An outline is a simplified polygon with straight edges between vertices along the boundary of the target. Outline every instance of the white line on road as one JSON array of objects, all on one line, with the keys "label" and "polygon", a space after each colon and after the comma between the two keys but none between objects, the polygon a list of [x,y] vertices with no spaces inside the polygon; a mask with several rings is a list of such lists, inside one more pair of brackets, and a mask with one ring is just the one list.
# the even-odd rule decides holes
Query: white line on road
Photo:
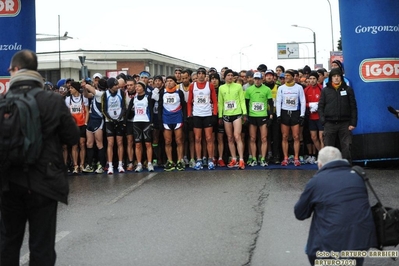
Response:
[{"label": "white line on road", "polygon": [[115,203],[126,196],[139,187],[147,181],[149,180],[156,175],[158,174],[156,173],[152,173],[147,176],[143,178],[133,185],[124,190],[124,191],[115,198],[107,203],[107,205],[111,205]]},{"label": "white line on road", "polygon": [[[71,233],[70,231],[62,231],[60,232],[56,235],[56,237],[55,242],[57,243],[58,242],[63,238],[67,236],[67,235]],[[28,263],[29,261],[30,252],[27,253],[20,258],[20,265],[24,265]]]}]

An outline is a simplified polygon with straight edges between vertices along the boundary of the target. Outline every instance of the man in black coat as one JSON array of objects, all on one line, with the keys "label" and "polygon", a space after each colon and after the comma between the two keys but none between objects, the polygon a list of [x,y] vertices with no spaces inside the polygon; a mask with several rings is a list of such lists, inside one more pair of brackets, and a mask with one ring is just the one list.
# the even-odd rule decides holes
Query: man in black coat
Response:
[{"label": "man in black coat", "polygon": [[353,89],[344,82],[343,74],[339,68],[333,68],[329,75],[329,80],[326,87],[322,90],[318,106],[318,110],[320,118],[320,122],[324,125],[324,146],[336,146],[336,139],[338,138],[343,158],[348,160],[351,164],[351,154],[352,132],[357,125],[357,105]]},{"label": "man in black coat", "polygon": [[[329,257],[335,257],[341,251],[364,251],[377,246],[376,232],[369,202],[367,189],[362,177],[351,170],[351,167],[347,160],[343,160],[340,152],[336,147],[327,146],[320,150],[318,158],[318,164],[319,170],[310,180],[306,185],[305,189],[296,204],[294,210],[296,218],[300,220],[305,220],[313,215],[307,243],[306,250],[311,265],[314,265],[316,259],[332,259]],[[355,258],[358,266],[363,264],[364,258]],[[352,259],[345,257],[340,257],[340,259]],[[333,250],[336,254],[331,254]]]},{"label": "man in black coat", "polygon": [[[13,166],[6,171],[0,171],[1,191],[1,265],[19,265],[20,253],[25,231],[26,222],[29,222],[29,235],[30,265],[54,265],[56,260],[55,244],[56,230],[56,218],[58,201],[66,204],[69,191],[67,176],[67,170],[63,162],[62,149],[62,144],[71,145],[79,144],[79,131],[61,95],[50,91],[42,91],[35,96],[40,114],[43,141],[41,155],[36,164],[30,167],[26,173],[21,166]],[[37,71],[38,62],[36,54],[28,50],[23,50],[16,53],[12,58],[9,70],[11,76],[9,89],[14,92],[40,87],[43,88],[43,79]]]}]

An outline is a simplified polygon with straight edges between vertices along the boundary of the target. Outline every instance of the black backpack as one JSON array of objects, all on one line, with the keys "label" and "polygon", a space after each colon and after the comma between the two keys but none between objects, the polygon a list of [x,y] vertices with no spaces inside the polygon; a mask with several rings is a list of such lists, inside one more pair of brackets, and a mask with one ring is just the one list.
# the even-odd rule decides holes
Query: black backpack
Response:
[{"label": "black backpack", "polygon": [[42,147],[42,136],[40,115],[35,96],[43,89],[39,88],[22,89],[17,92],[10,90],[0,99],[0,166],[4,172],[11,166],[18,166],[25,169],[36,162],[40,155]]}]

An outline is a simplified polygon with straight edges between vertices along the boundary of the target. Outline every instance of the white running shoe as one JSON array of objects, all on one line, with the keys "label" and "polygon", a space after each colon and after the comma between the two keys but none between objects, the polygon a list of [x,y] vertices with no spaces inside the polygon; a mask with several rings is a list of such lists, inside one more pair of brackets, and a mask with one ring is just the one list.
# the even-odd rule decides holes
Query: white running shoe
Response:
[{"label": "white running shoe", "polygon": [[118,172],[121,173],[125,173],[125,171],[122,165],[119,165],[118,168]]},{"label": "white running shoe", "polygon": [[108,174],[110,175],[114,173],[114,172],[113,169],[114,171],[112,164],[111,166],[109,165],[107,173]]},{"label": "white running shoe", "polygon": [[148,163],[147,170],[148,168],[148,172],[154,172],[154,167],[152,163]]}]

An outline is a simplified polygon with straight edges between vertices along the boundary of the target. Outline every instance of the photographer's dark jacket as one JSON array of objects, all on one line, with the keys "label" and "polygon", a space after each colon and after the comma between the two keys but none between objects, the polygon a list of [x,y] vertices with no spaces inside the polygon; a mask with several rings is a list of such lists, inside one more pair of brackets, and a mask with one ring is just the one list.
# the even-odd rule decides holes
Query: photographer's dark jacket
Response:
[{"label": "photographer's dark jacket", "polygon": [[[43,143],[41,155],[36,165],[30,167],[28,173],[23,172],[23,167],[13,167],[6,172],[0,171],[2,186],[2,191],[8,190],[8,182],[12,182],[55,200],[66,203],[69,191],[67,175],[67,169],[64,163],[62,153],[62,144],[71,145],[78,144],[79,138],[79,130],[70,113],[65,103],[63,98],[60,94],[44,90],[36,95],[37,102],[40,113]],[[40,82],[32,81],[29,76],[25,81],[23,76],[18,78],[16,82],[10,82],[10,90],[19,90],[21,86],[34,88],[41,86]]]},{"label": "photographer's dark jacket", "polygon": [[367,250],[371,247],[376,247],[377,243],[375,227],[370,207],[367,189],[362,177],[351,171],[351,167],[347,160],[335,160],[324,165],[309,181],[306,185],[305,189],[295,206],[294,211],[297,219],[302,220],[309,218],[313,215],[307,245],[306,254],[315,256],[317,251]]}]

